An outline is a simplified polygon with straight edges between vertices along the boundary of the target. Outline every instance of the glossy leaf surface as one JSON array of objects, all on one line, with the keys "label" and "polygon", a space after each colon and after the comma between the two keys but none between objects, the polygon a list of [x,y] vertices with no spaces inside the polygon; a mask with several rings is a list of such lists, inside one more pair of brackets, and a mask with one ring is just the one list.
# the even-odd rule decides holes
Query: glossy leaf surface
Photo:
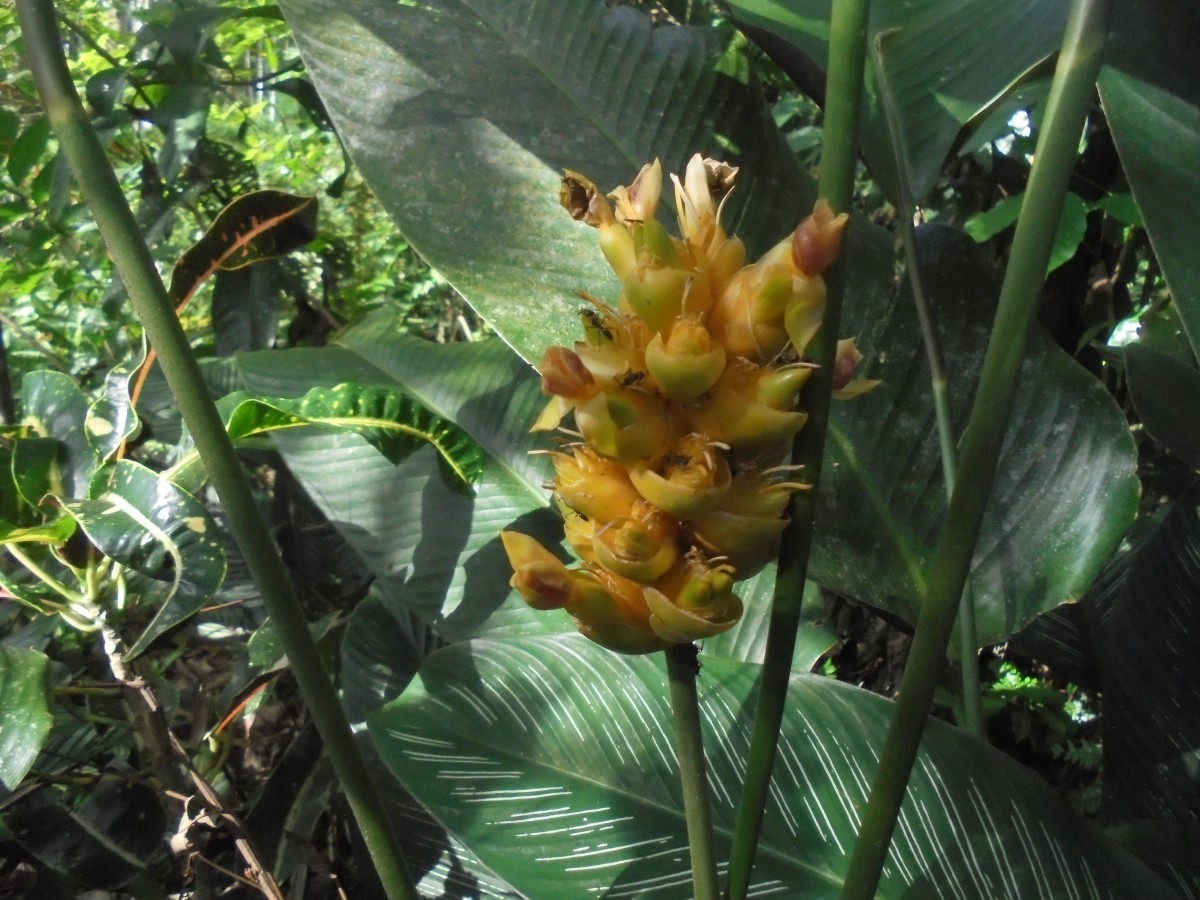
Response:
[{"label": "glossy leaf surface", "polygon": [[1194,468],[1200,470],[1200,419],[1194,414],[1200,407],[1200,371],[1176,357],[1138,344],[1130,344],[1124,352],[1129,388],[1139,417],[1149,433],[1172,452]]},{"label": "glossy leaf surface", "polygon": [[233,440],[308,425],[357,433],[393,463],[400,463],[418,447],[428,444],[436,449],[449,477],[466,489],[480,476],[481,456],[479,449],[465,432],[450,422],[432,415],[408,396],[388,386],[344,382],[331,387],[315,386],[297,399],[271,399],[236,393],[223,398],[227,430]]},{"label": "glossy leaf surface", "polygon": [[53,717],[50,689],[50,659],[42,653],[31,649],[0,645],[0,796],[6,796],[16,788],[32,766],[49,732]]},{"label": "glossy leaf surface", "polygon": [[136,432],[139,426],[138,418],[130,400],[130,368],[126,365],[117,365],[106,374],[103,393],[90,405],[83,427],[88,441],[97,460],[101,462],[109,460],[123,443]]},{"label": "glossy leaf surface", "polygon": [[[981,646],[1000,641],[1041,612],[1083,594],[1134,518],[1139,493],[1134,450],[1123,416],[1103,387],[1040,333],[1035,333],[1021,371],[1021,382],[972,568]],[[859,295],[848,295],[844,332],[858,335],[866,376],[883,379],[880,387],[852,401],[835,404],[826,474],[818,514],[818,548],[810,575],[816,580],[915,621],[945,501],[929,378],[912,300],[906,291],[884,307],[863,306]],[[997,291],[990,262],[965,234],[929,225],[918,234],[925,287],[940,334],[950,376],[951,411],[957,429],[964,426],[987,339]]]},{"label": "glossy leaf surface", "polygon": [[81,426],[88,414],[89,402],[72,379],[64,373],[49,371],[37,371],[27,374],[22,381],[22,396],[26,419],[38,436],[52,438],[60,442],[63,451],[58,464],[62,485],[57,489],[69,497],[80,498],[86,495],[90,478],[97,464],[86,435]]},{"label": "glossy leaf surface", "polygon": [[203,237],[183,254],[172,270],[169,296],[177,306],[187,301],[211,274],[220,269],[236,270],[263,260],[286,254],[308,242],[316,235],[317,205],[315,198],[295,196],[276,190],[262,190],[243,195],[232,202],[219,214]]},{"label": "glossy leaf surface", "polygon": [[1200,607],[1195,601],[1200,592],[1200,489],[1194,486],[1175,503],[1156,529],[1120,561],[1119,575],[1107,581],[1101,594],[1088,600],[1102,611],[1095,637],[1103,670],[1104,710],[1104,784],[1111,815],[1122,820],[1161,819],[1195,823],[1200,803],[1200,781],[1193,761],[1200,752]]},{"label": "glossy leaf surface", "polygon": [[[424,406],[439,416],[456,418],[461,426],[478,437],[485,454],[474,496],[466,496],[438,475],[430,450],[421,450],[396,466],[358,435],[279,433],[274,437],[292,473],[377,578],[393,604],[435,626],[447,640],[469,636],[500,609],[509,595],[509,569],[497,534],[510,526],[539,536],[551,547],[562,540],[560,518],[549,510],[540,461],[526,457],[527,428],[541,399],[535,384],[512,379],[513,370],[525,368],[501,343],[442,347],[398,338],[393,330],[382,351],[416,367],[420,377],[407,382],[399,365],[391,370],[345,348],[242,355],[238,361],[246,384],[253,392],[285,397],[307,391],[314,381],[336,384],[347,378],[407,388]],[[503,444],[507,435],[522,435],[516,448]],[[522,602],[514,610],[523,618]]]},{"label": "glossy leaf surface", "polygon": [[594,230],[571,221],[556,201],[562,168],[583,172],[605,191],[631,182],[641,166],[658,156],[668,171],[678,172],[695,151],[725,159],[743,167],[727,221],[757,254],[781,237],[812,207],[813,185],[798,169],[762,103],[750,72],[744,39],[729,29],[652,27],[643,12],[594,0],[438,0],[417,5],[360,0],[288,0],[282,5],[309,71],[352,157],[405,236],[527,360],[538,361],[547,345],[575,340],[577,290],[609,295],[612,276],[596,248]]},{"label": "glossy leaf surface", "polygon": [[215,523],[201,502],[162,476],[132,461],[124,460],[98,474],[88,499],[63,505],[101,552],[147,579],[144,601],[157,608],[152,620],[129,651],[133,656],[145,649],[154,638],[196,612],[219,589],[226,570],[225,552]]},{"label": "glossy leaf surface", "polygon": [[1188,0],[1120,0],[1114,3],[1113,19],[1120,29],[1109,43],[1099,81],[1101,99],[1129,184],[1194,352],[1200,355],[1200,256],[1195,251],[1195,215],[1200,203],[1200,82],[1194,74],[1194,49],[1184,36],[1200,33],[1200,7]]},{"label": "glossy leaf surface", "polygon": [[[963,129],[978,118],[1026,72],[1058,50],[1069,4],[1063,0],[936,0],[917,4],[900,0],[878,0],[872,4],[867,46],[878,56],[890,85],[904,142],[912,197],[918,203],[932,188]],[[771,31],[809,56],[821,70],[827,67],[830,0],[730,0],[736,19]],[[875,78],[868,78],[861,141],[872,176],[884,185],[894,185],[889,136]]]},{"label": "glossy leaf surface", "polygon": [[[370,719],[371,734],[390,768],[468,847],[527,897],[555,897],[566,882],[581,896],[592,892],[612,897],[690,897],[692,888],[662,660],[614,655],[576,635],[501,641],[478,640],[453,646],[431,656],[406,694]],[[1169,897],[1172,892],[1120,848],[1069,813],[1043,783],[1012,760],[935,721],[926,733],[879,897],[1037,898],[1126,896]],[[791,681],[778,764],[751,891],[754,896],[821,897],[836,896],[891,704],[878,697],[828,679],[796,674]],[[725,853],[746,745],[757,666],[714,660],[704,662],[700,679],[701,716],[707,739],[719,859]]]}]

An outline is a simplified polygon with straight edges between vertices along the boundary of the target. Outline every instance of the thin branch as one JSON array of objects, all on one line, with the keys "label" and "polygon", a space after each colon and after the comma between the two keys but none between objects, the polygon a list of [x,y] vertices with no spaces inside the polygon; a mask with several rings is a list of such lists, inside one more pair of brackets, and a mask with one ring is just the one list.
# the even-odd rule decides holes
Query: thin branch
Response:
[{"label": "thin branch", "polygon": [[6,327],[29,344],[46,358],[55,369],[66,374],[70,374],[66,365],[59,360],[49,348],[39,341],[37,337],[22,327],[5,314],[0,311],[0,322]]},{"label": "thin branch", "polygon": [[[134,719],[144,722],[144,727],[139,729],[157,750],[155,758],[161,763],[170,758],[186,773],[206,809],[213,819],[221,822],[234,838],[235,845],[261,893],[271,900],[286,900],[269,869],[263,865],[248,830],[240,818],[228,811],[212,787],[195,767],[190,756],[171,730],[158,698],[142,678],[133,671],[125,657],[124,643],[103,613],[96,617],[106,656],[115,679],[126,688],[139,709]],[[181,786],[173,773],[164,772],[167,783],[182,795]],[[184,816],[188,799],[184,797]]]}]

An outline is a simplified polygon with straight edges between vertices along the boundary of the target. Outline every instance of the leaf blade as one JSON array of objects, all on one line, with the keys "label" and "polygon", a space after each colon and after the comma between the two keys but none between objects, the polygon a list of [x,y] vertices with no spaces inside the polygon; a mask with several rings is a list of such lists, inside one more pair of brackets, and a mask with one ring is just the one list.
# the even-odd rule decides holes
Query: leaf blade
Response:
[{"label": "leaf blade", "polygon": [[[727,222],[757,251],[779,239],[812,206],[813,186],[800,172],[765,109],[749,74],[742,38],[731,32],[684,28],[651,29],[647,16],[628,8],[607,9],[599,0],[543,0],[523,5],[494,0],[440,0],[417,7],[364,1],[290,0],[283,5],[316,86],[358,166],[410,242],[458,289],[527,361],[538,360],[546,346],[574,341],[577,289],[603,295],[615,282],[597,250],[593,230],[570,220],[557,204],[559,175],[564,167],[584,172],[605,189],[630,182],[642,164],[660,156],[668,171],[680,171],[692,152],[734,159],[743,169]],[[612,79],[594,78],[593,72],[619,73]]]},{"label": "leaf blade", "polygon": [[53,723],[53,707],[50,691],[50,660],[44,653],[31,649],[0,645],[0,798],[15,790],[33,765]]},{"label": "leaf blade", "polygon": [[[457,644],[430,657],[408,693],[370,718],[370,731],[388,765],[482,861],[528,896],[551,896],[566,874],[576,889],[620,896],[687,897],[691,884],[662,665],[657,657],[625,657],[607,652],[577,635]],[[1120,849],[1075,819],[1044,785],[1014,762],[947,727],[932,722],[880,896],[1034,897],[1101,896],[1096,885],[1171,896],[1164,886]],[[767,812],[754,887],[768,895],[824,897],[838,887],[873,762],[872,742],[888,721],[890,703],[829,679],[796,675],[792,679],[775,792]],[[756,666],[711,659],[701,671],[701,708],[708,739],[717,840],[726,843],[735,811],[740,756],[748,737]],[[1021,831],[1027,826],[1042,842],[1033,846]]]}]

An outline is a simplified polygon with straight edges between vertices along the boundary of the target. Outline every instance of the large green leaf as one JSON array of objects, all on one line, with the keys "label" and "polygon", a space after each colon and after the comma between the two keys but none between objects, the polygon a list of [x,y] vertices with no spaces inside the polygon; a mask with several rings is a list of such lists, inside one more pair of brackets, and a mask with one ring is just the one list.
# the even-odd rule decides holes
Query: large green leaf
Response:
[{"label": "large green leaf", "polygon": [[[996,480],[982,526],[972,571],[981,646],[1002,640],[1044,610],[1081,596],[1134,519],[1139,491],[1134,448],[1123,416],[1103,387],[1038,331],[1025,360]],[[911,296],[905,290],[885,308],[864,306],[850,294],[844,320],[846,332],[858,335],[869,375],[884,380],[879,388],[850,402],[836,404],[829,437],[829,455],[818,514],[817,550],[810,575],[816,580],[915,621],[946,502],[926,361]],[[965,423],[985,348],[996,295],[994,272],[988,259],[963,233],[931,225],[918,232],[924,282],[943,345],[950,381],[952,418],[960,430]]]},{"label": "large green leaf", "polygon": [[1200,372],[1193,366],[1175,356],[1138,344],[1131,344],[1123,349],[1129,390],[1139,416],[1148,433],[1193,468],[1200,470],[1200,422],[1194,412],[1200,407]]},{"label": "large green leaf", "polygon": [[351,722],[361,722],[381,705],[399,696],[415,674],[424,658],[438,645],[437,637],[414,615],[392,602],[377,582],[356,605],[348,620],[340,648],[343,705]]},{"label": "large green leaf", "polygon": [[[5,501],[14,501],[18,498],[28,507],[36,509],[47,495],[64,493],[66,487],[63,482],[61,459],[66,456],[63,443],[51,437],[22,437],[13,441],[10,460],[12,494]],[[13,511],[14,517],[22,511],[18,508]]]},{"label": "large green leaf", "polygon": [[[918,4],[903,0],[878,0],[872,4],[868,46],[876,48],[894,100],[905,147],[912,196],[919,201],[933,187],[962,130],[984,114],[1023,75],[1059,48],[1069,3],[1064,0],[927,0]],[[827,67],[830,0],[729,0],[738,21],[783,38],[823,68]],[[872,176],[885,185],[894,185],[892,155],[884,113],[873,74],[868,79],[861,138]]]},{"label": "large green leaf", "polygon": [[30,649],[0,645],[0,798],[15,789],[32,766],[53,722],[50,689],[50,660],[43,653]]},{"label": "large green leaf", "polygon": [[[1094,637],[1102,670],[1104,705],[1104,782],[1108,815],[1115,820],[1160,819],[1196,823],[1200,802],[1200,773],[1195,762],[1200,754],[1200,706],[1196,705],[1200,670],[1200,487],[1195,486],[1178,499],[1156,529],[1120,560],[1120,569],[1090,601],[1100,612]],[[1200,871],[1193,887],[1200,892]]]},{"label": "large green leaf", "polygon": [[339,335],[338,343],[387,373],[430,410],[464,428],[495,459],[511,469],[513,476],[527,485],[532,499],[545,505],[550,498],[541,485],[551,475],[543,457],[529,456],[529,451],[548,448],[545,439],[528,431],[547,401],[535,371],[497,341],[469,344],[436,345],[401,333],[402,320],[397,310],[382,310]]},{"label": "large green leaf", "polygon": [[441,0],[412,5],[378,0],[285,0],[283,8],[314,82],[355,162],[408,239],[527,360],[539,359],[546,346],[575,339],[576,290],[600,291],[611,281],[591,228],[571,222],[556,202],[561,169],[581,170],[605,190],[631,181],[641,165],[658,155],[669,171],[679,171],[695,151],[728,159],[743,167],[727,220],[756,253],[778,239],[808,211],[814,194],[767,113],[751,74],[744,39],[730,29],[651,27],[648,16],[628,7],[609,9],[602,0]]},{"label": "large green leaf", "polygon": [[130,400],[129,385],[131,378],[130,369],[137,366],[118,365],[106,374],[104,390],[89,408],[83,428],[97,462],[104,462],[111,458],[126,440],[138,430],[139,422]]},{"label": "large green leaf", "polygon": [[1200,356],[1200,258],[1195,249],[1195,215],[1200,203],[1200,80],[1195,77],[1194,49],[1180,36],[1200,33],[1200,6],[1190,0],[1121,0],[1114,4],[1113,19],[1118,29],[1109,43],[1099,81],[1102,102],[1127,178],[1193,349]]},{"label": "large green leaf", "polygon": [[[548,507],[548,493],[539,485],[546,472],[538,460],[525,456],[526,430],[538,403],[537,383],[512,380],[513,367],[525,368],[502,344],[464,345],[460,348],[399,341],[390,349],[420,366],[419,389],[345,348],[240,355],[239,364],[246,386],[254,392],[286,397],[304,393],[315,383],[337,384],[345,378],[401,387],[437,415],[452,418],[478,438],[486,454],[474,496],[466,496],[438,475],[430,450],[421,450],[396,466],[358,435],[277,433],[274,438],[289,468],[322,511],[380,581],[382,591],[402,610],[433,624],[446,640],[466,637],[495,615],[520,630],[527,624],[523,604],[508,603],[510,571],[497,533],[508,526],[536,535],[551,547],[562,540],[561,521]],[[520,434],[519,446],[504,446],[504,436]]]},{"label": "large green leaf", "polygon": [[389,386],[343,382],[332,387],[316,386],[297,399],[269,399],[238,392],[223,398],[221,403],[230,437],[236,440],[255,435],[308,426],[352,432],[361,436],[393,463],[399,463],[419,447],[428,444],[436,449],[449,478],[466,489],[478,478],[481,462],[479,449],[466,433],[452,423],[431,414],[405,394]]},{"label": "large green leaf", "polygon": [[157,607],[151,621],[129,651],[133,656],[141,652],[158,636],[194,613],[217,592],[225,575],[226,559],[218,528],[202,503],[166,478],[141,465],[126,459],[98,473],[87,500],[64,502],[64,506],[100,551],[143,578],[144,602]]},{"label": "large green leaf", "polygon": [[[622,657],[570,635],[512,640],[478,640],[449,647],[431,656],[407,693],[371,718],[370,731],[391,769],[465,845],[527,897],[561,897],[566,884],[574,895],[691,897],[682,798],[671,737],[665,673],[660,657]],[[1131,856],[1071,813],[1045,784],[1012,760],[944,724],[932,721],[923,742],[880,889],[880,898],[955,898],[1171,897],[1171,891]],[[774,785],[766,815],[752,890],[756,896],[831,897],[838,890],[892,704],[867,692],[820,677],[797,675],[791,681]],[[703,665],[700,677],[702,723],[706,731],[719,859],[726,852],[747,745],[757,666],[712,659]]]},{"label": "large green leaf", "polygon": [[61,442],[63,456],[59,462],[61,485],[58,490],[67,496],[78,498],[86,495],[90,478],[97,465],[83,426],[89,411],[88,400],[68,375],[51,371],[36,371],[23,376],[21,390],[25,423],[31,425],[37,436],[51,438]]}]

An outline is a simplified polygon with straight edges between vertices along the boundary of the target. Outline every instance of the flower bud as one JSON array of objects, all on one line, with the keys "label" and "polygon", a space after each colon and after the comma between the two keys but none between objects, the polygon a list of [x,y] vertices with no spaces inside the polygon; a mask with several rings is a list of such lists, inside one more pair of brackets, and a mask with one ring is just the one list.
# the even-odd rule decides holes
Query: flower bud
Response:
[{"label": "flower bud", "polygon": [[739,579],[751,576],[776,557],[779,539],[789,520],[784,515],[791,494],[806,487],[799,484],[780,481],[773,471],[759,474],[747,473],[736,476],[731,487],[717,508],[691,523],[693,536],[699,545],[715,555],[726,558],[736,571]]},{"label": "flower bud", "polygon": [[810,341],[819,329],[824,318],[826,295],[826,286],[824,280],[819,275],[813,276],[797,275],[793,280],[793,291],[785,309],[784,320],[785,329],[798,355],[803,355]]},{"label": "flower bud", "polygon": [[690,434],[676,442],[654,467],[636,466],[630,470],[630,478],[641,496],[668,514],[683,521],[698,517],[715,508],[731,485],[731,474],[721,445],[714,446],[703,434]]},{"label": "flower bud", "polygon": [[693,415],[692,424],[694,428],[734,448],[746,448],[793,437],[804,425],[808,417],[806,411],[784,412],[759,404],[747,406],[742,398],[732,392],[722,391],[714,394],[711,401],[697,414]]},{"label": "flower bud", "polygon": [[663,453],[680,432],[681,428],[659,398],[634,386],[628,389],[603,392],[585,402],[576,405],[575,421],[585,440],[601,454],[627,462],[653,459]]},{"label": "flower bud", "polygon": [[577,590],[566,566],[532,537],[518,532],[502,531],[500,537],[514,573],[509,584],[518,591],[529,606],[539,610],[560,609],[577,599]]},{"label": "flower bud", "polygon": [[603,457],[587,446],[575,446],[571,455],[560,453],[551,453],[555,473],[554,488],[559,499],[572,509],[591,520],[606,523],[629,515],[635,503],[641,498],[627,476],[625,467],[614,461]]},{"label": "flower bud", "polygon": [[595,562],[595,555],[593,544],[593,537],[595,529],[595,522],[572,508],[559,498],[556,504],[564,520],[564,534],[569,545],[578,558],[585,562]]},{"label": "flower bud", "polygon": [[827,200],[823,198],[816,202],[813,213],[798,225],[792,237],[792,259],[797,270],[809,276],[817,275],[825,270],[838,255],[843,232],[849,216],[846,212],[835,216]]},{"label": "flower bud", "polygon": [[775,357],[785,346],[788,338],[783,325],[783,314],[791,295],[792,273],[786,245],[781,242],[754,265],[742,268],[729,279],[712,308],[707,325],[713,337],[723,345],[731,357],[743,357],[757,361],[766,361]]},{"label": "flower bud", "polygon": [[803,364],[794,364],[782,367],[762,369],[752,375],[740,392],[754,401],[774,409],[785,411],[794,411],[799,393],[810,379],[814,370],[814,366]]},{"label": "flower bud", "polygon": [[680,315],[704,315],[712,304],[707,280],[695,272],[679,268],[638,266],[623,281],[622,306],[637,316],[655,331],[661,333]]},{"label": "flower bud", "polygon": [[561,206],[576,220],[596,228],[611,224],[616,221],[610,204],[594,183],[581,174],[565,169],[560,183],[559,200]]},{"label": "flower bud", "polygon": [[599,241],[601,249],[610,266],[618,278],[623,278],[637,266],[638,256],[635,238],[629,227],[623,223],[613,222],[599,227]]},{"label": "flower bud", "polygon": [[710,567],[694,552],[683,563],[653,586],[645,588],[644,595],[650,614],[649,623],[655,634],[672,643],[684,643],[713,636],[727,630],[741,618],[743,607],[741,600],[732,592],[733,576],[727,566]]},{"label": "flower bud", "polygon": [[538,368],[542,378],[542,390],[544,394],[560,397],[575,402],[589,398],[599,390],[594,378],[582,359],[576,352],[563,347],[551,346],[546,351]]},{"label": "flower bud", "polygon": [[710,291],[713,297],[719,297],[729,281],[743,266],[745,261],[745,247],[743,242],[735,237],[726,237],[711,244],[706,254],[707,268],[710,285]]},{"label": "flower bud", "polygon": [[838,341],[834,368],[832,396],[836,399],[851,399],[871,390],[880,384],[880,381],[853,377],[855,370],[863,358],[862,353],[857,349],[855,339],[851,338]]},{"label": "flower bud", "polygon": [[630,516],[615,520],[593,532],[592,545],[596,563],[621,576],[640,583],[650,583],[665,573],[678,560],[677,528],[672,520],[644,501],[637,501]]},{"label": "flower bud", "polygon": [[628,223],[642,223],[654,221],[661,196],[663,181],[660,161],[656,159],[651,163],[644,165],[634,180],[628,187],[622,186],[615,189],[609,195],[616,205],[616,218],[620,221]]},{"label": "flower bud", "polygon": [[702,249],[706,246],[716,225],[716,211],[713,201],[713,189],[720,185],[710,185],[709,172],[701,155],[697,153],[692,156],[686,168],[683,182],[674,174],[670,175],[675,187],[676,215],[684,241]]},{"label": "flower bud", "polygon": [[696,542],[711,554],[726,559],[736,571],[740,579],[752,576],[777,556],[779,538],[789,522],[784,518],[763,518],[741,515],[722,510],[714,510],[692,523],[693,535]]},{"label": "flower bud", "polygon": [[726,355],[724,348],[714,343],[707,329],[696,319],[689,317],[679,317],[668,327],[666,341],[662,333],[656,335],[646,348],[645,355],[646,366],[658,389],[668,400],[686,402],[694,400],[711,388],[725,369]]},{"label": "flower bud", "polygon": [[641,654],[663,649],[670,644],[652,631],[643,587],[598,566],[588,566],[571,574],[575,593],[572,602],[565,608],[575,621],[577,629],[587,638],[614,651],[629,654]]},{"label": "flower bud", "polygon": [[713,440],[738,448],[755,447],[773,441],[790,438],[802,428],[807,419],[807,413],[794,409],[795,394],[808,378],[801,366],[777,370],[752,364],[743,359],[731,362],[716,384],[704,398],[689,408],[692,430],[707,435]]},{"label": "flower bud", "polygon": [[563,418],[578,401],[595,395],[600,388],[578,353],[563,347],[553,346],[547,349],[539,368],[542,378],[542,392],[553,397],[532,426],[531,431],[552,430],[558,426]]}]

